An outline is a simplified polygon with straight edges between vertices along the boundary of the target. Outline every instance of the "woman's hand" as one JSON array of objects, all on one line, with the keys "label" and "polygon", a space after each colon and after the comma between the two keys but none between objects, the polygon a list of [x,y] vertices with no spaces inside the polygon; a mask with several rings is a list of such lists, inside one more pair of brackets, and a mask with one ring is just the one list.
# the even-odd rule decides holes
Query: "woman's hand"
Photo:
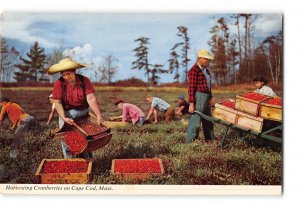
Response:
[{"label": "woman's hand", "polygon": [[104,120],[101,115],[98,115],[97,118],[97,124],[99,125],[104,124]]},{"label": "woman's hand", "polygon": [[71,125],[75,124],[74,123],[74,120],[70,118],[63,118],[63,121],[68,124]]}]

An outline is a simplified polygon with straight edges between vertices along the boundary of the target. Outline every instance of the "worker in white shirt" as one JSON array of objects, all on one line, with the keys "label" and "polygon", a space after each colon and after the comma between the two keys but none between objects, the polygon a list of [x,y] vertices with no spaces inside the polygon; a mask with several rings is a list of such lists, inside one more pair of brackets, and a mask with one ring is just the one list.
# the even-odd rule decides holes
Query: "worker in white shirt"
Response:
[{"label": "worker in white shirt", "polygon": [[272,88],[266,85],[268,83],[267,79],[266,79],[262,76],[258,76],[260,77],[255,77],[253,80],[254,84],[257,89],[253,92],[265,95],[272,97],[277,97],[277,96],[273,90],[272,89]]}]

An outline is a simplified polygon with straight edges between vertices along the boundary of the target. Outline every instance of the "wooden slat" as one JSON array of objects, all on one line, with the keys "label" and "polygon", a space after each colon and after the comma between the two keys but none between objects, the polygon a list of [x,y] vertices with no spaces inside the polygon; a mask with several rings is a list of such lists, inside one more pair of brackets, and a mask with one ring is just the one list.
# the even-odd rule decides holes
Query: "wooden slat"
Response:
[{"label": "wooden slat", "polygon": [[110,121],[106,121],[105,120],[104,125],[110,128],[118,127],[122,127],[128,125],[128,123],[126,122],[116,122]]},{"label": "wooden slat", "polygon": [[217,107],[214,109],[213,116],[216,118],[220,119],[224,121],[231,122],[229,123],[235,124],[237,120],[237,112],[234,113],[234,112],[223,109],[219,108],[221,107]]},{"label": "wooden slat", "polygon": [[237,109],[237,110],[252,114],[256,116],[258,116],[259,105],[258,103],[254,103],[250,101],[245,100],[240,98],[237,98],[236,101],[235,105],[235,109]]},{"label": "wooden slat", "polygon": [[282,109],[279,105],[279,109],[278,107],[270,106],[263,104],[262,104],[260,108],[260,115],[261,117],[266,119],[273,120],[281,122],[282,120]]},{"label": "wooden slat", "polygon": [[241,126],[257,132],[261,132],[262,130],[263,123],[263,119],[259,118],[255,118],[255,117],[244,114],[238,114],[237,124]]}]

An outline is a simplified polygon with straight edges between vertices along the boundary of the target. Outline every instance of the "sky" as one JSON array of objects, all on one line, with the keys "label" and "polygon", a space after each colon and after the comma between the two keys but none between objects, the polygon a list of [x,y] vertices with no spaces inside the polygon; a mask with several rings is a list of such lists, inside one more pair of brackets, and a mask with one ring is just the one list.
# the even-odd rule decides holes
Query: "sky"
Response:
[{"label": "sky", "polygon": [[[125,12],[121,13],[97,12],[49,12],[45,13],[31,12],[4,12],[1,18],[2,35],[12,44],[24,55],[35,41],[39,42],[41,46],[45,48],[46,52],[50,53],[63,42],[64,54],[72,57],[78,61],[89,65],[87,69],[82,69],[82,73],[89,76],[93,80],[95,80],[94,69],[103,63],[103,58],[110,54],[119,60],[114,63],[118,66],[118,71],[112,81],[134,77],[146,80],[146,78],[143,71],[135,70],[131,70],[132,62],[136,60],[135,54],[132,50],[139,45],[133,41],[141,36],[150,38],[149,53],[149,62],[153,64],[163,64],[166,70],[168,67],[168,60],[170,57],[170,50],[176,43],[181,42],[182,39],[176,35],[178,26],[184,26],[188,28],[188,34],[190,38],[189,63],[189,67],[195,63],[197,51],[200,49],[205,49],[210,50],[208,43],[210,36],[209,31],[219,17],[224,17],[227,21],[232,34],[236,33],[236,26],[231,24],[230,13],[219,14],[207,13],[135,13]],[[257,42],[262,40],[269,35],[276,34],[282,29],[282,16],[278,13],[268,13],[264,14],[259,14],[254,24],[256,29],[255,38]],[[160,82],[172,82],[173,75],[165,74],[161,76]],[[92,61],[94,65],[90,66]],[[176,52],[180,53],[180,49]],[[76,54],[74,57],[74,50]]]}]

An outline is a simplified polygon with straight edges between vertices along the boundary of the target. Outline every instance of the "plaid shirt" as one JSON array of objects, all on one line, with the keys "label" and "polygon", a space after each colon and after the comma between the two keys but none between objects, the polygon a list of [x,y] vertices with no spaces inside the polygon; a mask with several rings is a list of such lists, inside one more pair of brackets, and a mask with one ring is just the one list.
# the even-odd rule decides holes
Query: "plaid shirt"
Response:
[{"label": "plaid shirt", "polygon": [[[195,103],[195,95],[197,91],[210,94],[211,96],[211,91],[208,86],[206,78],[204,74],[201,70],[197,63],[189,70],[188,75],[188,93],[189,97],[188,101],[191,103]],[[207,70],[208,75],[211,76],[209,70]],[[211,83],[210,81],[209,83]]]},{"label": "plaid shirt", "polygon": [[155,97],[154,96],[151,104],[151,106],[162,112],[164,112],[168,110],[171,106],[170,104],[169,104],[165,101],[159,98]]}]

